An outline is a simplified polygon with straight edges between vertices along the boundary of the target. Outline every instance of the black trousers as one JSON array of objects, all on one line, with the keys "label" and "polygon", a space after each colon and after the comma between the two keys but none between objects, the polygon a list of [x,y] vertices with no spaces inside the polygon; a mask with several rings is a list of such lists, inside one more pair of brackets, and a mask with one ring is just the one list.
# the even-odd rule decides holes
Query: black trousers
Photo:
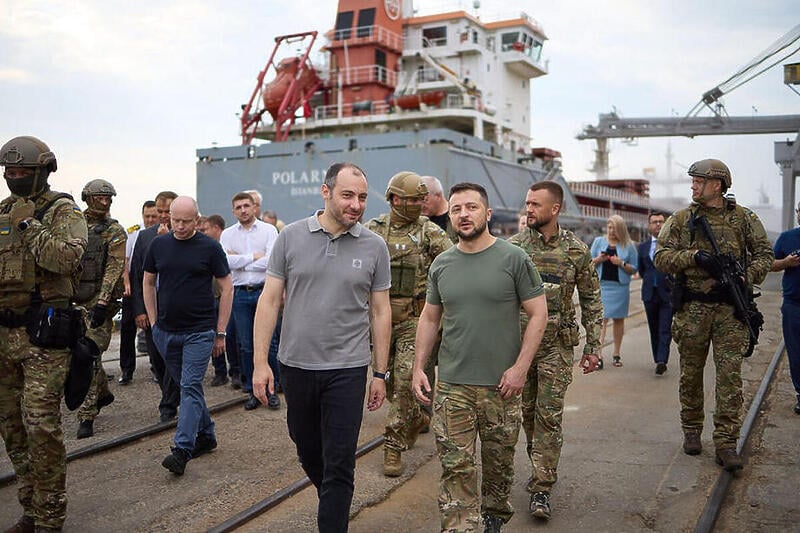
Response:
[{"label": "black trousers", "polygon": [[180,385],[173,380],[166,368],[166,363],[153,342],[151,327],[148,327],[145,332],[149,359],[154,371],[160,387],[162,395],[159,405],[159,413],[163,415],[176,416],[180,400]]},{"label": "black trousers", "polygon": [[132,300],[130,297],[122,297],[122,315],[120,325],[120,347],[119,351],[120,359],[120,368],[123,375],[132,376],[136,367],[136,334],[137,330],[135,322]]},{"label": "black trousers", "polygon": [[306,474],[317,489],[319,500],[317,520],[319,532],[346,533],[354,488],[355,453],[362,420],[366,383],[366,367],[317,371],[305,370],[281,364],[281,381],[287,406],[287,423],[290,436],[296,446],[298,457]]}]

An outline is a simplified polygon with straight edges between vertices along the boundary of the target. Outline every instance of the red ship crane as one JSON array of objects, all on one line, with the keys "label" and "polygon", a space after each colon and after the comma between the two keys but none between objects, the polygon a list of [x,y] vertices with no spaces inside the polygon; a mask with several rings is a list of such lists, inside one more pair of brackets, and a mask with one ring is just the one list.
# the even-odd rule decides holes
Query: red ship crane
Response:
[{"label": "red ship crane", "polygon": [[[250,145],[265,111],[271,115],[275,128],[274,140],[279,142],[287,140],[289,132],[295,121],[298,109],[303,108],[305,117],[311,116],[310,98],[320,88],[321,80],[308,59],[317,35],[317,31],[275,37],[275,46],[265,67],[258,75],[257,84],[247,104],[242,106],[241,125],[242,145]],[[283,59],[276,65],[275,58],[279,49],[284,45],[303,43],[310,37],[304,53]],[[264,80],[271,69],[275,72],[274,80],[265,84]]]}]

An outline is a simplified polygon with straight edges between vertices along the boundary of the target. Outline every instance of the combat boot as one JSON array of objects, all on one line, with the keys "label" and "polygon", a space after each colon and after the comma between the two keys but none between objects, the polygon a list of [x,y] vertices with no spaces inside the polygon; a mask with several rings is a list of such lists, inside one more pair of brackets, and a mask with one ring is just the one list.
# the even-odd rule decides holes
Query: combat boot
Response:
[{"label": "combat boot", "polygon": [[726,448],[716,451],[716,463],[722,466],[725,471],[732,472],[743,469],[743,461],[741,456],[732,448]]},{"label": "combat boot", "polygon": [[551,509],[549,493],[545,491],[539,491],[533,493],[530,498],[529,507],[529,512],[532,517],[549,520],[551,516]]},{"label": "combat boot", "polygon": [[502,531],[502,527],[504,523],[501,518],[493,515],[483,514],[484,529],[484,533],[499,533]]},{"label": "combat boot", "polygon": [[392,448],[384,447],[384,463],[383,472],[386,477],[397,477],[401,475],[402,471],[401,452]]},{"label": "combat boot", "polygon": [[684,453],[688,455],[699,455],[702,450],[702,445],[700,436],[700,432],[696,431],[686,431],[684,435],[684,439],[683,448]]},{"label": "combat boot", "polygon": [[93,420],[85,420],[81,421],[79,427],[77,431],[77,439],[81,439],[86,438],[93,436]]},{"label": "combat boot", "polygon": [[419,435],[427,428],[429,428],[430,418],[425,412],[421,412],[421,417],[419,420],[419,422],[410,428],[409,435],[408,449],[411,449],[414,445]]},{"label": "combat boot", "polygon": [[35,523],[33,518],[24,514],[14,525],[4,531],[4,533],[34,533],[35,529]]}]

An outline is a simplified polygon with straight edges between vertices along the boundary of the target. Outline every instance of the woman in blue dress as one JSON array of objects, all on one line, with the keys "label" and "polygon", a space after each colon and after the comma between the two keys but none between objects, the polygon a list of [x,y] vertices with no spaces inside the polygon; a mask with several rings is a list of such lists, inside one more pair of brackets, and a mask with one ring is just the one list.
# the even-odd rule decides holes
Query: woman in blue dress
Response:
[{"label": "woman in blue dress", "polygon": [[[595,238],[590,250],[600,279],[601,297],[604,308],[604,319],[601,335],[601,353],[609,318],[613,321],[614,346],[613,357],[614,367],[622,367],[620,352],[624,330],[624,321],[628,314],[631,276],[637,271],[638,254],[635,246],[631,240],[624,219],[618,215],[613,215],[607,220],[606,235]],[[602,354],[600,354],[599,369],[603,368]]]}]

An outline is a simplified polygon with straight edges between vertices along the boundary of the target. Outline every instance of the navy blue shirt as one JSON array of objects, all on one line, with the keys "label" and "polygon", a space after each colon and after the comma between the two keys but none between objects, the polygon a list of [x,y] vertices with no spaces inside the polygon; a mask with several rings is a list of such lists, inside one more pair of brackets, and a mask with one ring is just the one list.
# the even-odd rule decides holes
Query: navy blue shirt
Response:
[{"label": "navy blue shirt", "polygon": [[[800,227],[781,233],[775,243],[774,248],[775,259],[783,259],[796,251],[800,254]],[[800,304],[800,267],[789,267],[784,272],[782,281],[783,297],[797,304]]]},{"label": "navy blue shirt", "polygon": [[212,279],[226,277],[230,272],[226,256],[219,243],[199,232],[189,239],[178,241],[171,232],[154,239],[145,257],[144,271],[157,274],[157,302],[158,311],[157,324],[160,329],[176,333],[193,333],[216,329],[216,319]]}]

